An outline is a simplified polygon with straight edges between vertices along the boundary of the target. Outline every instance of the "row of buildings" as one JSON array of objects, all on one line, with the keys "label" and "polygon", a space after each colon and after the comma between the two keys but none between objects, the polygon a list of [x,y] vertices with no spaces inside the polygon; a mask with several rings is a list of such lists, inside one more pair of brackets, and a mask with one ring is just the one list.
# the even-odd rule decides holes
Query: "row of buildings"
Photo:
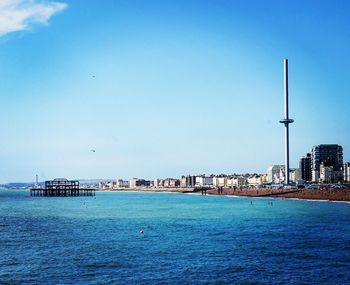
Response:
[{"label": "row of buildings", "polygon": [[[100,182],[99,187],[102,189],[114,189],[131,188],[131,189],[148,187],[161,188],[174,188],[179,187],[183,188],[192,187],[223,187],[227,188],[244,187],[260,187],[264,185],[281,184],[285,182],[286,174],[284,165],[270,165],[267,170],[267,174],[247,174],[237,175],[239,174],[227,175],[223,174],[217,175],[193,175],[182,176],[178,179],[172,178],[149,180],[134,178],[129,181],[119,180],[104,182]],[[335,144],[321,144],[313,147],[310,152],[300,159],[299,168],[290,169],[289,175],[290,181],[296,184],[303,184],[304,182],[325,183],[329,183],[350,182],[350,162],[343,163],[343,150],[342,146]]]},{"label": "row of buildings", "polygon": [[[312,147],[311,152],[308,153],[299,160],[299,169],[291,169],[289,175],[291,181],[296,183],[301,182],[328,183],[350,182],[350,162],[343,163],[343,150],[342,146],[335,144],[320,144]],[[284,183],[285,169],[284,165],[273,165],[268,168],[268,181],[272,183]]]},{"label": "row of buildings", "polygon": [[317,145],[312,148],[310,153],[308,153],[303,157],[300,160],[299,166],[301,174],[301,178],[305,181],[328,183],[349,182],[349,163],[343,163],[343,150],[342,146],[335,144],[324,144],[320,145]]},{"label": "row of buildings", "polygon": [[149,180],[134,178],[129,181],[122,180],[120,179],[115,181],[101,182],[99,184],[99,188],[104,189],[118,189],[129,188],[131,189],[152,187],[155,188],[175,188],[179,187],[183,188],[206,187],[218,187],[237,188],[246,186],[257,187],[267,183],[267,174],[246,174],[240,175],[236,174],[230,175],[223,175],[225,174],[207,176],[203,174],[204,175],[194,175],[196,176],[189,175],[185,176],[181,176],[180,179],[174,178],[159,179]]}]

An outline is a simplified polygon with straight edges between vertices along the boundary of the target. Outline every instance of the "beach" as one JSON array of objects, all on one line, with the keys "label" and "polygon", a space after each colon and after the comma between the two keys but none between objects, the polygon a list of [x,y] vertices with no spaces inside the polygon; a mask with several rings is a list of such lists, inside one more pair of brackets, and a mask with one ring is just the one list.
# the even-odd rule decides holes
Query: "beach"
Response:
[{"label": "beach", "polygon": [[[292,198],[314,200],[319,200],[342,201],[350,201],[350,189],[305,189],[291,190],[275,189],[267,189],[262,188],[258,189],[223,189],[223,195],[247,196],[248,197],[261,197]],[[210,190],[206,193],[210,194],[217,195],[219,190],[214,190]]]},{"label": "beach", "polygon": [[[280,189],[268,189],[264,188],[252,189],[247,188],[237,189],[227,188],[223,188],[222,193],[219,193],[217,189],[207,189],[207,195],[224,195],[241,196],[252,197],[291,198],[313,200],[319,200],[342,201],[350,201],[350,188],[342,189],[297,189],[299,190],[293,189],[286,190]],[[180,188],[147,188],[125,189],[120,189],[115,191],[129,191],[152,192],[160,192],[183,193],[201,193],[201,190],[194,188]]]}]

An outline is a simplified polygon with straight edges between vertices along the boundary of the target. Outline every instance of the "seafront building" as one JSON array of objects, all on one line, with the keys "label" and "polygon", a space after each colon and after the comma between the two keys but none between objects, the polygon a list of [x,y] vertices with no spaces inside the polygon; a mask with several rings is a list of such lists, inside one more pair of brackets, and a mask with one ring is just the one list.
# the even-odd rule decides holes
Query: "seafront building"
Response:
[{"label": "seafront building", "polygon": [[129,188],[129,181],[121,179],[118,179],[116,184],[117,188]]},{"label": "seafront building", "polygon": [[186,175],[188,176],[181,176],[180,181],[180,187],[184,188],[189,187],[195,187],[196,183],[196,176]]},{"label": "seafront building", "polygon": [[[271,184],[278,184],[285,183],[286,179],[285,174],[286,176],[285,170],[285,166],[283,165],[270,165],[267,170],[267,178],[266,182]],[[290,168],[289,171],[289,181],[297,183],[301,178],[300,177],[300,172],[299,168]]]},{"label": "seafront building", "polygon": [[218,187],[227,187],[227,176],[225,175],[221,175],[217,176],[214,176],[213,179],[213,186]]},{"label": "seafront building", "polygon": [[180,185],[180,181],[181,180],[172,178],[168,178],[166,179],[165,179],[164,183],[164,187],[175,188],[175,187],[179,187]]},{"label": "seafront building", "polygon": [[100,181],[98,184],[98,188],[100,189],[107,190],[120,189],[125,188],[129,188],[129,181],[124,180],[120,179],[118,180],[104,181]]},{"label": "seafront building", "polygon": [[[176,187],[187,188],[203,187],[210,188],[217,188],[221,187],[226,188],[252,188],[264,187],[270,184],[279,184],[286,183],[285,165],[270,165],[267,170],[266,174],[228,174],[208,175],[184,175],[179,178],[170,178],[150,180],[133,178],[128,181],[120,179],[113,181],[105,181],[99,183],[99,189],[116,189],[129,188],[133,189],[142,188],[178,188]],[[350,162],[343,163],[343,150],[341,145],[331,144],[333,145],[318,145],[313,147],[311,153],[307,153],[306,156],[302,157],[299,162],[299,168],[291,168],[289,172],[289,180],[299,185],[305,182],[337,183],[343,181],[350,182]]]},{"label": "seafront building", "polygon": [[343,177],[345,182],[350,182],[350,162],[346,162],[345,164],[344,162],[343,171]]},{"label": "seafront building", "polygon": [[214,186],[213,185],[213,177],[208,177],[204,175],[200,176],[196,176],[196,182],[195,187]]},{"label": "seafront building", "polygon": [[132,178],[129,182],[129,188],[133,189],[140,188],[150,187],[154,186],[154,183],[149,180],[134,178]]},{"label": "seafront building", "polygon": [[251,186],[257,187],[261,186],[266,183],[267,183],[267,175],[263,175],[253,174],[247,178],[247,184]]},{"label": "seafront building", "polygon": [[[313,147],[311,153],[311,163],[312,177],[312,181],[317,182],[323,182],[320,180],[327,180],[330,176],[331,178],[329,183],[339,182],[343,180],[342,178],[343,158],[343,150],[342,146],[335,144],[321,144]],[[333,174],[329,174],[330,171],[334,172]],[[321,169],[322,171],[322,179],[321,178]],[[322,169],[320,168],[322,163]]]},{"label": "seafront building", "polygon": [[300,175],[302,180],[307,182],[312,181],[312,177],[311,162],[311,153],[307,153],[306,156],[305,156],[301,158],[299,163]]},{"label": "seafront building", "polygon": [[105,190],[110,189],[116,189],[117,187],[117,181],[101,181],[100,183],[99,181],[98,188],[101,189]]},{"label": "seafront building", "polygon": [[247,179],[246,177],[242,175],[243,176],[237,176],[229,177],[227,180],[227,186],[228,188],[243,187],[247,185]]},{"label": "seafront building", "polygon": [[179,187],[180,185],[180,180],[178,179],[171,178],[168,178],[164,179],[155,179],[154,182],[154,187],[157,188],[161,188],[163,187],[168,188],[172,188]]},{"label": "seafront building", "polygon": [[290,171],[289,175],[290,181],[294,182],[298,182],[301,178],[300,169],[298,168],[291,168]]},{"label": "seafront building", "polygon": [[284,181],[284,177],[285,167],[284,165],[270,165],[267,170],[267,182],[270,183],[281,183]]},{"label": "seafront building", "polygon": [[343,181],[343,174],[342,170],[335,171],[333,166],[325,166],[324,163],[321,163],[320,168],[320,175],[319,182],[324,183],[335,183]]}]

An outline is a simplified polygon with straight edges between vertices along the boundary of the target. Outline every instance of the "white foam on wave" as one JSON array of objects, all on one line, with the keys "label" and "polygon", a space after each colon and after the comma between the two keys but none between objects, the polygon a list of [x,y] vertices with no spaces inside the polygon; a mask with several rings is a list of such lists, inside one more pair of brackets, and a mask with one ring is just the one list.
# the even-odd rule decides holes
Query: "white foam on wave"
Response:
[{"label": "white foam on wave", "polygon": [[[231,195],[223,195],[224,197],[233,198],[240,198],[243,196]],[[247,196],[246,198],[248,198]]]}]

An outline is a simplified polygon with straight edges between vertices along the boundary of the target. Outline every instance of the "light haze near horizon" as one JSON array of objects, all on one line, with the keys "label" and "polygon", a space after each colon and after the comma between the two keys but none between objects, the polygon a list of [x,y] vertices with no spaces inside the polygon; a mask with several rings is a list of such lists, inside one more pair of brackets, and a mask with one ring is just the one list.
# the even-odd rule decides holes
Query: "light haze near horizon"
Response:
[{"label": "light haze near horizon", "polygon": [[350,4],[346,1],[195,1],[191,0],[163,1],[87,1],[7,1],[0,3],[0,95],[1,103],[0,182],[33,181],[37,173],[41,181],[57,177],[78,178],[145,178],[178,177],[184,174],[266,172],[268,164],[284,164],[284,130],[279,121],[283,116],[283,58],[289,58],[290,117],[296,121],[290,127],[290,167],[297,167],[300,157],[306,154],[314,144],[337,143],[344,147],[344,161],[350,161],[349,88]]}]

